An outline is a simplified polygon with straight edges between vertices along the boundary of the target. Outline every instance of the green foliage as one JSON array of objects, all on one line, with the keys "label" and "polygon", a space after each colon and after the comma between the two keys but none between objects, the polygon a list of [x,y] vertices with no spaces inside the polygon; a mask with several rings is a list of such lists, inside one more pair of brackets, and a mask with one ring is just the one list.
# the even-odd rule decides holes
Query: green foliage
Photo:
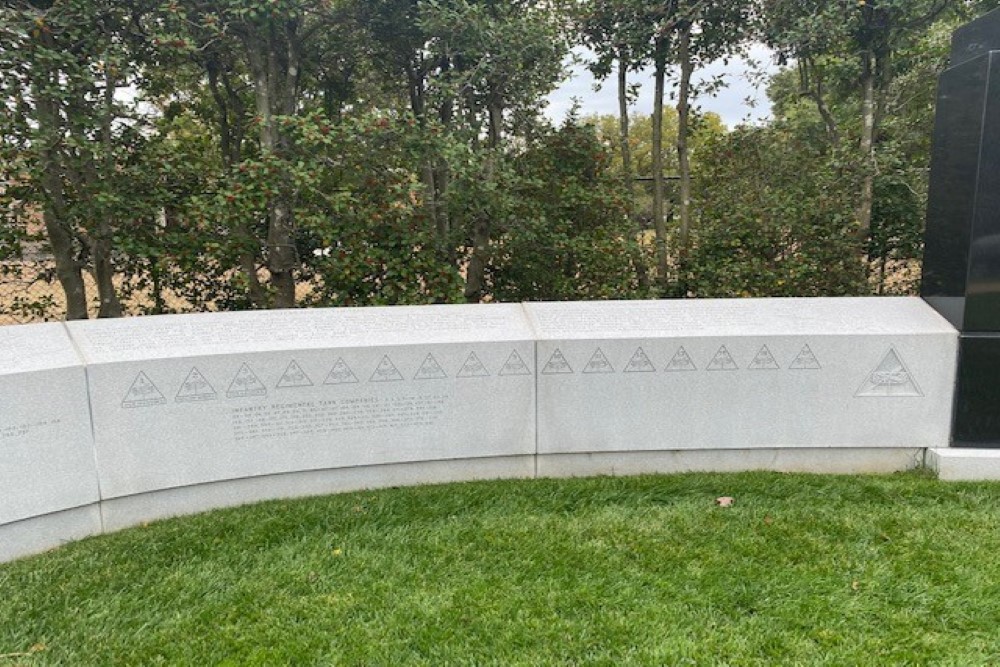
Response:
[{"label": "green foliage", "polygon": [[[0,184],[17,205],[3,207],[3,226],[25,230],[43,218],[61,279],[79,281],[83,267],[94,271],[101,294],[101,314],[114,316],[120,312],[110,282],[114,271],[110,243],[120,221],[133,215],[144,193],[134,190],[117,165],[129,161],[143,138],[135,126],[142,121],[119,102],[115,91],[128,83],[133,65],[127,48],[130,26],[128,8],[102,0],[72,0],[51,6],[22,3],[5,7],[0,17],[0,101],[6,112],[0,114],[0,142],[4,159],[0,161]],[[70,305],[70,313],[78,317],[85,305],[82,292]]]},{"label": "green foliage", "polygon": [[959,3],[951,0],[763,0],[763,36],[765,41],[784,55],[792,58],[818,56],[838,51],[846,56],[854,54],[844,48],[847,44],[856,48],[892,51],[910,39],[917,29],[922,29]]},{"label": "green foliage", "polygon": [[[233,271],[241,254],[259,255],[267,224],[264,212],[268,200],[282,188],[295,192],[296,236],[297,253],[303,259],[302,278],[312,288],[301,297],[303,305],[374,305],[452,301],[458,297],[458,271],[433,253],[433,230],[424,217],[422,188],[411,169],[416,155],[429,148],[412,118],[376,114],[332,120],[318,111],[304,116],[277,118],[292,141],[295,152],[244,159],[229,172],[223,172],[203,191],[173,211],[179,238],[209,239],[202,246],[177,249],[171,261],[179,268],[173,288],[192,300],[212,300],[214,306],[228,309],[250,307],[244,275]],[[206,282],[184,286],[185,274],[198,267]]]},{"label": "green foliage", "polygon": [[[20,260],[51,252],[59,262],[43,278],[81,287],[71,315],[86,314],[85,273],[101,287],[102,315],[117,315],[119,300],[132,313],[302,305],[344,305],[445,302],[467,299],[627,298],[647,294],[636,282],[667,278],[699,295],[838,294],[912,290],[891,273],[918,263],[936,75],[947,63],[950,32],[961,22],[996,6],[996,0],[763,0],[745,3],[713,2],[417,0],[169,0],[125,4],[108,0],[68,0],[57,3],[7,3],[0,12],[0,267],[7,280],[28,280]],[[594,73],[606,78],[621,60],[632,75],[658,55],[662,69],[682,58],[681,37],[690,28],[690,66],[732,53],[752,38],[768,42],[793,67],[773,78],[770,88],[776,120],[765,128],[727,132],[713,116],[695,117],[687,150],[696,175],[693,209],[680,205],[682,187],[666,188],[674,210],[655,216],[649,190],[626,185],[615,121],[597,118],[598,137],[574,121],[555,130],[540,116],[544,96],[559,82],[570,46],[587,44],[595,51]],[[642,116],[631,119],[632,174],[653,176],[652,123]],[[652,268],[636,232],[662,219],[658,234],[673,247]],[[49,296],[14,304],[24,314],[54,315]],[[685,163],[673,146],[663,148],[664,174],[673,175]],[[670,108],[660,128],[665,136],[683,135]],[[859,206],[869,186],[874,196],[867,230]],[[678,240],[681,225],[695,234],[690,258]],[[855,267],[866,256],[876,277],[868,283]],[[864,105],[864,81],[875,81],[874,98]]]},{"label": "green foliage", "polygon": [[[630,118],[629,143],[635,176],[639,178],[649,178],[652,173],[652,121],[650,116],[642,114],[633,114]],[[691,159],[693,163],[698,162],[701,147],[715,136],[725,134],[727,131],[720,116],[712,111],[694,116],[691,120],[693,133],[690,139]],[[619,139],[618,117],[609,115],[584,117],[585,122],[594,126],[602,143],[613,153],[611,167],[620,171],[622,167],[622,160]],[[677,113],[675,108],[668,107],[664,109],[662,130],[664,136],[677,136]],[[676,151],[669,151],[664,160],[666,173],[673,175],[677,173],[677,160]]]},{"label": "green foliage", "polygon": [[509,209],[510,221],[497,243],[498,249],[492,272],[494,296],[501,301],[632,298],[642,295],[637,284],[634,262],[643,261],[632,224],[627,217],[626,195],[619,176],[610,168],[611,154],[598,138],[593,126],[577,124],[572,117],[560,128],[547,133],[512,163],[506,186],[513,196]]},{"label": "green foliage", "polygon": [[118,239],[119,245],[130,259],[131,281],[137,291],[153,289],[154,300],[150,305],[156,311],[172,310],[163,303],[165,293],[174,294],[193,310],[240,310],[252,308],[244,273],[239,271],[241,253],[259,254],[259,241],[243,232],[248,228],[260,235],[266,234],[266,222],[262,213],[264,201],[259,195],[267,189],[266,180],[271,173],[264,169],[251,171],[250,165],[259,166],[262,160],[250,158],[231,169],[223,165],[210,129],[191,113],[181,113],[163,121],[148,156],[145,170],[135,175],[139,182],[158,179],[147,186],[160,194],[161,215],[154,224],[147,224]]},{"label": "green foliage", "polygon": [[528,114],[539,112],[542,98],[556,86],[563,71],[563,59],[568,49],[567,36],[554,0],[487,0],[431,0],[419,5],[418,24],[431,40],[432,52],[448,59],[454,66],[434,83],[464,98],[468,112],[487,108],[491,103],[500,102],[505,109],[516,109]]},{"label": "green foliage", "polygon": [[[652,147],[652,120],[650,116],[637,114],[630,118],[629,144],[631,153],[633,177],[639,179],[630,190],[631,209],[639,227],[646,229],[653,228],[653,204],[651,178],[653,172]],[[704,157],[705,147],[726,133],[726,129],[717,113],[708,112],[691,118],[692,132],[689,145],[691,163],[696,167]],[[621,151],[618,135],[618,119],[612,115],[585,118],[586,122],[594,126],[602,143],[612,154],[610,168],[619,173],[623,170]],[[666,175],[673,178],[667,184],[668,199],[677,200],[676,176],[678,172],[676,151],[670,150],[664,157],[664,168]],[[671,107],[665,107],[663,117],[663,136],[677,136],[677,111]]]},{"label": "green foliage", "polygon": [[309,270],[319,279],[319,285],[305,303],[320,305],[387,305],[403,303],[436,303],[457,301],[461,295],[458,269],[435,252],[435,230],[427,216],[426,193],[412,166],[436,147],[410,116],[365,115],[332,125],[318,113],[295,121],[294,133],[300,157],[289,170],[295,179],[300,250]]},{"label": "green foliage", "polygon": [[628,70],[638,70],[648,64],[652,56],[651,41],[653,22],[649,13],[652,8],[648,3],[635,0],[591,0],[575,4],[571,16],[580,35],[582,43],[594,53],[595,57],[587,66],[597,79],[602,80],[610,76],[616,60],[623,61]]},{"label": "green foliage", "polygon": [[709,143],[696,175],[701,217],[691,257],[692,272],[687,281],[696,297],[831,296],[858,294],[866,291],[855,239],[851,205],[853,185],[839,157],[812,152],[807,144],[800,143],[794,132],[780,125],[767,128],[740,128]]}]

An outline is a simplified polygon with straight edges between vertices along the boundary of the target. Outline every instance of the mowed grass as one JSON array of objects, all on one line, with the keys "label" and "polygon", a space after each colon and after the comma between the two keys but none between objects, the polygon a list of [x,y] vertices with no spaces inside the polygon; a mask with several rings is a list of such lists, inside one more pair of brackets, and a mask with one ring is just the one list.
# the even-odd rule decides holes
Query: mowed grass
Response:
[{"label": "mowed grass", "polygon": [[[314,665],[611,665],[897,664],[1000,665],[1000,485],[941,483],[921,473],[884,477],[827,477],[754,473],[480,483],[367,492],[307,500],[272,502],[156,524],[67,546],[49,554],[0,567],[0,665]],[[736,506],[721,509],[713,501],[723,495],[736,497]]]}]

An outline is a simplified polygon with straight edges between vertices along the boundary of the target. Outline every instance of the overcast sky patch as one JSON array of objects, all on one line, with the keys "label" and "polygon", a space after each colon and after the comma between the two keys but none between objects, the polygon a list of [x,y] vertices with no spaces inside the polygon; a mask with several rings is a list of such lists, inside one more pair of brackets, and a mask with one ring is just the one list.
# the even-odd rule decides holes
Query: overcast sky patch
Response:
[{"label": "overcast sky patch", "polygon": [[[703,111],[711,111],[720,115],[725,125],[730,128],[742,123],[760,123],[770,118],[770,104],[766,95],[766,77],[759,77],[761,67],[766,74],[776,72],[772,54],[765,46],[757,45],[750,49],[749,58],[731,58],[728,63],[719,60],[696,72],[695,78],[698,84],[721,75],[726,85],[713,95],[704,94],[693,102]],[[574,98],[579,99],[581,115],[618,115],[618,107],[615,75],[604,81],[600,90],[595,91],[595,81],[584,65],[573,65],[569,79],[549,96],[546,114],[555,124],[561,122],[572,107]],[[646,69],[630,74],[630,83],[641,85],[639,96],[629,111],[634,114],[651,115],[653,100],[653,68]],[[668,95],[665,104],[675,104],[670,98],[672,84],[676,83],[676,73],[667,82]],[[578,55],[586,59],[590,54],[581,50]]]}]

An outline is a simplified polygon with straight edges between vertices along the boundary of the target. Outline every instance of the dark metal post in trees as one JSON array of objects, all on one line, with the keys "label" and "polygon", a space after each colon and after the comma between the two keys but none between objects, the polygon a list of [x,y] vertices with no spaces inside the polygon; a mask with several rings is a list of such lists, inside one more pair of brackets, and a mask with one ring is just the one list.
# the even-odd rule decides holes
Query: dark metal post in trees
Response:
[{"label": "dark metal post in trees", "polygon": [[961,331],[959,368],[952,442],[957,447],[1000,448],[1000,10],[996,10],[957,30],[953,39],[951,67],[940,78],[927,219],[922,297]]}]

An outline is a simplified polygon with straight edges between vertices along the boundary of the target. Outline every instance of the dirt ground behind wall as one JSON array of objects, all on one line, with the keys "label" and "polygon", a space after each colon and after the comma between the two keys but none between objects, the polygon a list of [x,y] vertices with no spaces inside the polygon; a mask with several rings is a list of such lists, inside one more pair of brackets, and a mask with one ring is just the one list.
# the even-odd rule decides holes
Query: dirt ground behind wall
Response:
[{"label": "dirt ground behind wall", "polygon": [[[18,324],[47,321],[59,321],[65,317],[65,300],[63,292],[56,278],[51,260],[38,259],[30,261],[0,263],[0,325]],[[917,261],[893,266],[887,271],[882,292],[887,295],[899,295],[914,294],[919,290],[920,265]],[[122,304],[128,316],[152,313],[154,301],[152,293],[137,291],[133,297]],[[190,302],[168,291],[162,295],[166,312],[190,312],[196,309]],[[90,302],[90,316],[96,317],[98,306],[96,285],[91,275],[85,272],[85,281]],[[297,290],[299,299],[312,292],[313,285],[303,284]],[[872,292],[878,293],[878,271],[872,271]]]}]

